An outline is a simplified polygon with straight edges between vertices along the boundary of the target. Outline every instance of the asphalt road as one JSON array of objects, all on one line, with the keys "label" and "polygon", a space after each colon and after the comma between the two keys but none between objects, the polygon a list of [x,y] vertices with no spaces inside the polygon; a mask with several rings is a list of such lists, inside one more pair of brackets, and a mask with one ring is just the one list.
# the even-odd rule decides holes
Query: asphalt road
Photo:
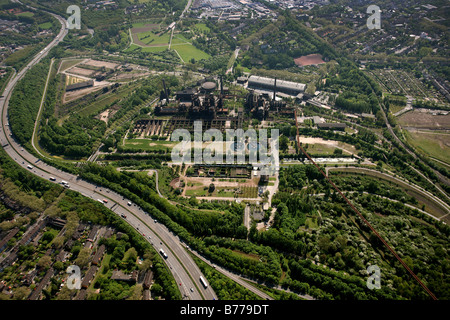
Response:
[{"label": "asphalt road", "polygon": [[144,234],[145,237],[154,247],[158,252],[161,248],[167,253],[168,257],[165,261],[179,286],[180,292],[184,299],[202,300],[200,299],[212,300],[218,298],[209,285],[205,290],[200,281],[201,272],[176,236],[169,231],[166,227],[156,222],[140,208],[134,204],[128,205],[129,200],[110,190],[96,186],[73,175],[52,167],[43,162],[22,148],[12,137],[7,118],[7,110],[11,94],[16,84],[32,66],[36,65],[41,59],[45,57],[52,47],[56,46],[69,32],[65,29],[66,21],[62,17],[49,13],[61,22],[62,27],[59,33],[52,42],[33,58],[31,62],[11,79],[7,85],[0,100],[1,123],[0,136],[0,143],[11,158],[24,168],[45,179],[52,177],[56,179],[55,183],[59,183],[63,180],[68,182],[71,189],[95,200],[101,200],[106,199],[108,201],[105,205],[119,215],[126,215],[126,220],[140,232]]}]

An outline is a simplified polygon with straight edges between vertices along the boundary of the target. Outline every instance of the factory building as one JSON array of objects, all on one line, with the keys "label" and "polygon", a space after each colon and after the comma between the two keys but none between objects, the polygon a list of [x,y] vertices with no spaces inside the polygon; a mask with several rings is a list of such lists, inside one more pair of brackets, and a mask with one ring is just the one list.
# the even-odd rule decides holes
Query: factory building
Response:
[{"label": "factory building", "polygon": [[66,91],[72,91],[86,88],[95,86],[94,85],[94,80],[90,80],[86,81],[72,84],[66,86]]},{"label": "factory building", "polygon": [[251,75],[248,80],[248,88],[267,90],[271,91],[276,90],[279,92],[281,92],[295,96],[305,91],[306,86],[305,84],[288,81],[270,78]]}]

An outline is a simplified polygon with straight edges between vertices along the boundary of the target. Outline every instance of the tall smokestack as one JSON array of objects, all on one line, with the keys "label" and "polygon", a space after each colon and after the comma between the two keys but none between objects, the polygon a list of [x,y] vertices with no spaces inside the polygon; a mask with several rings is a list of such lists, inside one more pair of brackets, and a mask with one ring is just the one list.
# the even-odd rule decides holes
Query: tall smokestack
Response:
[{"label": "tall smokestack", "polygon": [[165,81],[166,80],[162,79],[164,91],[165,97],[167,101],[167,103],[169,99],[167,90],[166,86]]},{"label": "tall smokestack", "polygon": [[273,97],[274,102],[276,98],[276,92],[277,78],[275,78],[274,81],[274,86]]},{"label": "tall smokestack", "polygon": [[221,94],[223,97],[224,92],[223,87],[223,77],[221,74],[220,79],[220,86]]}]

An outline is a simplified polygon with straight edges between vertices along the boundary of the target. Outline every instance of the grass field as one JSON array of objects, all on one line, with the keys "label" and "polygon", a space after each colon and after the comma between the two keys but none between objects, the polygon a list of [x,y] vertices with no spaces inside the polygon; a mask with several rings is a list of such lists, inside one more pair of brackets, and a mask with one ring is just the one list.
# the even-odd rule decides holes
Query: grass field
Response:
[{"label": "grass field", "polygon": [[166,45],[168,46],[170,39],[170,33],[167,32],[160,35],[155,34],[151,31],[147,31],[149,32],[144,32],[138,33],[138,39],[147,45]]},{"label": "grass field", "polygon": [[201,186],[200,187],[192,188],[186,190],[185,195],[189,197],[189,196],[202,197],[234,197],[235,193],[233,187],[216,187],[214,191],[211,193],[208,192],[208,188],[205,189],[205,187]]},{"label": "grass field", "polygon": [[135,44],[131,44],[130,47],[123,51],[127,53],[128,53],[133,51],[139,49],[143,52],[155,53],[156,52],[161,52],[168,49],[168,46],[164,46],[146,47],[142,47]]},{"label": "grass field", "polygon": [[177,44],[190,44],[189,40],[184,37],[183,35],[179,34],[174,34],[172,40],[172,45]]},{"label": "grass field", "polygon": [[29,11],[25,12],[23,12],[16,15],[18,16],[29,17],[33,17],[34,15],[34,13],[32,12],[27,12]]},{"label": "grass field", "polygon": [[60,71],[63,71],[69,69],[69,68],[74,66],[84,60],[80,59],[69,59],[67,60],[62,60],[60,66]]},{"label": "grass field", "polygon": [[405,131],[405,135],[407,138],[409,143],[421,152],[422,152],[429,156],[433,157],[446,163],[450,164],[450,135],[446,134],[423,131]]},{"label": "grass field", "polygon": [[330,145],[322,144],[308,144],[308,146],[306,150],[310,155],[332,155],[335,149],[335,147]]},{"label": "grass field", "polygon": [[37,26],[42,29],[50,29],[52,27],[52,23],[51,22],[48,22],[40,24]]},{"label": "grass field", "polygon": [[175,49],[185,62],[189,61],[193,58],[197,61],[204,59],[207,59],[211,56],[206,53],[198,49],[194,46],[190,44],[183,44],[181,45],[175,45],[171,48]]},{"label": "grass field", "polygon": [[307,230],[316,229],[319,227],[318,222],[316,217],[307,217],[305,221],[305,225],[300,227],[299,230],[299,231],[303,231]]},{"label": "grass field", "polygon": [[126,138],[124,147],[129,148],[142,149],[148,151],[153,151],[166,150],[167,148],[171,149],[172,147],[176,145],[176,142],[168,141],[155,141],[148,139],[127,139]]},{"label": "grass field", "polygon": [[210,32],[210,28],[205,25],[207,24],[203,23],[198,23],[194,25],[194,29],[196,29],[201,32],[203,33],[207,33]]},{"label": "grass field", "polygon": [[[170,42],[171,32],[163,30],[159,24],[150,24],[147,22],[141,22],[137,23],[134,23],[132,29],[130,29],[130,35],[132,42],[129,48],[126,49],[125,52],[132,52],[140,48],[141,51],[150,53],[161,52],[168,49],[171,43],[171,50],[175,50],[184,62],[190,61],[191,59],[195,59],[196,61],[209,58],[211,56],[199,49],[198,49],[189,42],[183,35],[175,33],[172,38],[172,42]],[[197,26],[198,30],[207,31],[208,29],[205,24],[199,24]]]}]

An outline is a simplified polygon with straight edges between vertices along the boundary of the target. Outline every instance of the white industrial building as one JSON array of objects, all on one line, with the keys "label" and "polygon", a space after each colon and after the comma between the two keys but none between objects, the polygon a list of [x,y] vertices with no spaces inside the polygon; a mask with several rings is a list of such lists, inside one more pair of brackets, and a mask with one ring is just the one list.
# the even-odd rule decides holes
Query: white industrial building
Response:
[{"label": "white industrial building", "polygon": [[306,84],[270,78],[252,75],[248,79],[248,88],[267,90],[281,92],[295,96],[299,94],[305,92]]}]

